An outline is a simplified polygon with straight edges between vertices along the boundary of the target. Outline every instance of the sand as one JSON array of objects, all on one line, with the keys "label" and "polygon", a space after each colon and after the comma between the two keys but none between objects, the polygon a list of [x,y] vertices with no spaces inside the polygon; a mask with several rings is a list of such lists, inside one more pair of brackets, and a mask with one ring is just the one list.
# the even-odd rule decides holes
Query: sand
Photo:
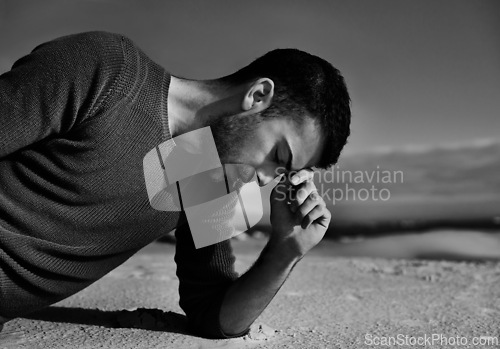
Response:
[{"label": "sand", "polygon": [[[375,347],[376,340],[402,340],[410,344],[415,340],[427,340],[425,348],[481,348],[498,348],[500,345],[473,346],[471,341],[480,336],[500,337],[500,261],[475,262],[347,257],[333,257],[329,251],[336,250],[335,242],[325,241],[301,261],[273,301],[253,326],[250,334],[242,338],[226,340],[210,340],[191,335],[185,330],[186,320],[178,304],[173,245],[156,243],[144,249],[124,264],[85,290],[51,307],[25,318],[16,319],[6,323],[0,338],[0,348],[276,348],[366,348]],[[250,266],[264,244],[265,240],[249,239],[245,241],[234,241],[238,271],[242,272]],[[469,341],[467,346],[446,346],[444,340]],[[387,344],[384,348],[401,346]]]}]

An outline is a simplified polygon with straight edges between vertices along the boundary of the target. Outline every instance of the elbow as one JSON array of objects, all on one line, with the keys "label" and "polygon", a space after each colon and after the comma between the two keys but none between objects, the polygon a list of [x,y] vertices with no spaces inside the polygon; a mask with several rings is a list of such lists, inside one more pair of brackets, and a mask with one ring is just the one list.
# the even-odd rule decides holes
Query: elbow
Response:
[{"label": "elbow", "polygon": [[249,332],[249,328],[245,328],[244,330],[239,329],[232,326],[221,326],[220,317],[220,302],[211,302],[204,307],[200,304],[196,307],[189,307],[189,309],[184,309],[188,319],[188,330],[195,335],[206,338],[215,339],[224,339],[235,338],[243,336]]},{"label": "elbow", "polygon": [[225,328],[223,329],[218,321],[203,320],[195,319],[191,320],[191,319],[188,315],[189,330],[194,334],[201,337],[212,339],[225,339],[236,338],[244,336],[249,332],[250,328],[247,328],[242,331],[236,328]]}]

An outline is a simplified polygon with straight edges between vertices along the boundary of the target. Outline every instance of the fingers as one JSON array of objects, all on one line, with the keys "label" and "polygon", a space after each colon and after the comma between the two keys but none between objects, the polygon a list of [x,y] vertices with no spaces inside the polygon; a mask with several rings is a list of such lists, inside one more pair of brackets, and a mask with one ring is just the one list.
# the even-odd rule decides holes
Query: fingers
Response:
[{"label": "fingers", "polygon": [[295,174],[290,178],[290,182],[294,185],[297,185],[303,182],[307,181],[312,180],[314,176],[314,172],[310,169],[302,169]]},{"label": "fingers", "polygon": [[328,228],[330,221],[331,217],[331,213],[326,207],[326,205],[319,204],[306,214],[302,220],[301,225],[302,229],[308,229],[312,223],[316,223],[323,226],[323,227]]},{"label": "fingers", "polygon": [[326,209],[326,205],[324,201],[316,191],[313,191],[309,196],[300,206],[297,211],[296,216],[298,220],[302,222],[301,225],[304,230],[315,220],[321,217]]},{"label": "fingers", "polygon": [[315,186],[314,182],[310,181],[307,181],[294,188],[295,195],[292,195],[291,200],[290,208],[292,212],[296,212],[298,207],[302,205],[312,192],[317,192],[316,186]]},{"label": "fingers", "polygon": [[312,210],[317,206],[322,204],[323,202],[320,197],[318,193],[314,190],[307,198],[296,210],[296,214],[298,218],[302,221],[303,218]]}]

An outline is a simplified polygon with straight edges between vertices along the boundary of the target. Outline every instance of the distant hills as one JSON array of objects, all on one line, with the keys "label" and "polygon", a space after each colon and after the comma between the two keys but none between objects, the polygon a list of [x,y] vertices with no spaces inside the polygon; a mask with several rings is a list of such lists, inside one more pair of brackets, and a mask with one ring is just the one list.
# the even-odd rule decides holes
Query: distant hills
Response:
[{"label": "distant hills", "polygon": [[[359,228],[395,230],[402,229],[429,228],[435,225],[450,226],[463,225],[468,227],[482,225],[500,227],[500,139],[438,146],[409,146],[396,149],[376,149],[361,153],[348,153],[342,156],[338,164],[332,169],[318,173],[314,180],[333,214],[332,224],[345,228],[354,227]],[[261,221],[264,225],[268,224],[267,216]],[[336,190],[336,198],[331,194]]]},{"label": "distant hills", "polygon": [[391,185],[391,191],[393,199],[425,200],[433,198],[440,199],[477,200],[492,198],[500,199],[500,139],[437,147],[410,147],[385,151],[381,150],[359,154],[353,154],[343,157],[338,165],[341,169],[356,170],[372,170],[376,169],[394,171],[402,171],[404,175],[404,182]]}]

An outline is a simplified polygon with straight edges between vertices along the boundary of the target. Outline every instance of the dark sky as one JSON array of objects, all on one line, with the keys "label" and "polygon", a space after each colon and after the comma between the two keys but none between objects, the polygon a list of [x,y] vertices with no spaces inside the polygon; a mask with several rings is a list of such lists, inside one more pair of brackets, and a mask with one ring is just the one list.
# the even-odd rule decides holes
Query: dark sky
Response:
[{"label": "dark sky", "polygon": [[500,138],[500,0],[428,0],[410,1],[406,0],[284,1],[233,1],[212,0],[208,1],[96,0],[77,1],[61,0],[0,0],[0,73],[8,70],[14,61],[42,42],[66,34],[90,30],[105,30],[127,34],[156,61],[174,74],[191,78],[215,78],[232,72],[269,50],[278,47],[295,47],[323,57],[340,69],[346,78],[353,102],[353,131],[348,150],[356,152],[379,147],[399,148],[404,145],[414,145],[467,142],[487,138]]}]

